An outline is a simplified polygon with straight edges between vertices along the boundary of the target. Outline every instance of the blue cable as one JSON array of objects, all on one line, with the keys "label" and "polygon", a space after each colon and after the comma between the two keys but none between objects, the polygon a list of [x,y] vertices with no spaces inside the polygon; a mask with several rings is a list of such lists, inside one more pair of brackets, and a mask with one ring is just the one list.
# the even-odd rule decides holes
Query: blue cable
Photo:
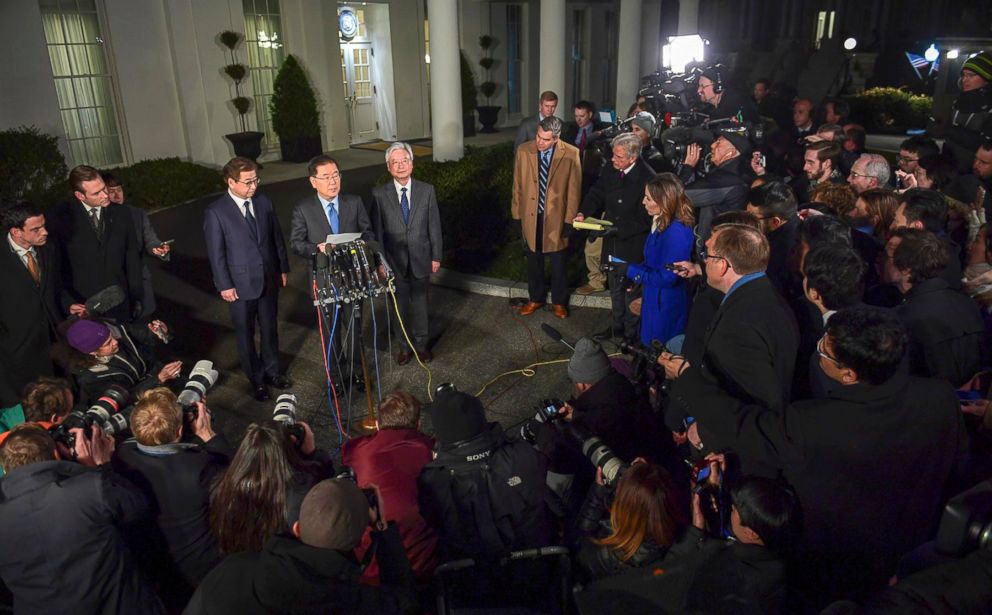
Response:
[{"label": "blue cable", "polygon": [[[327,342],[325,358],[327,366],[327,373],[329,374],[331,370],[331,359],[334,337],[338,320],[340,306],[335,302],[334,316]],[[327,390],[328,404],[338,436],[339,448],[343,443],[343,433],[339,424],[335,410],[332,389],[332,380],[328,374],[327,383]]]}]

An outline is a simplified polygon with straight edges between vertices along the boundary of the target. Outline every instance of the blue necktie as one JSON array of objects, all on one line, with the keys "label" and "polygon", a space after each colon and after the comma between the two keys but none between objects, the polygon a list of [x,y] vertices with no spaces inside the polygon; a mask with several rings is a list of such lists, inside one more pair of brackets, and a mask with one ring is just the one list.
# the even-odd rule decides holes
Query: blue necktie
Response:
[{"label": "blue necktie", "polygon": [[403,187],[405,188],[401,188],[401,196],[400,203],[404,224],[408,224],[409,220],[409,215],[410,211],[409,202],[407,196],[407,188]]},{"label": "blue necktie", "polygon": [[333,234],[338,234],[338,228],[339,224],[338,215],[337,209],[334,202],[332,201],[327,204],[327,215],[332,235]]},{"label": "blue necktie", "polygon": [[245,200],[245,217],[252,240],[257,243],[258,239],[257,221],[252,212],[251,207],[251,200]]},{"label": "blue necktie", "polygon": [[545,201],[548,182],[550,162],[548,154],[550,150],[539,153],[539,188],[538,211],[538,215],[543,215],[545,208]]}]

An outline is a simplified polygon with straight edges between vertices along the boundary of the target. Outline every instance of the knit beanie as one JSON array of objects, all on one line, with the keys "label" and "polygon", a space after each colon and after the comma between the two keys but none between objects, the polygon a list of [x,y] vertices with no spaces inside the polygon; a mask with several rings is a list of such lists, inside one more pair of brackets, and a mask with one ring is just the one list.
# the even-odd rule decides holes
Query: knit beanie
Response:
[{"label": "knit beanie", "polygon": [[445,390],[437,394],[431,405],[429,411],[435,436],[441,448],[447,448],[456,443],[472,439],[483,431],[486,425],[484,408],[478,398],[457,390]]},{"label": "knit beanie", "polygon": [[632,120],[632,124],[639,127],[651,136],[653,134],[655,123],[654,117],[648,112],[640,111]]},{"label": "knit beanie", "polygon": [[110,329],[103,323],[91,320],[81,319],[71,325],[67,332],[67,337],[69,345],[73,348],[84,354],[89,354],[99,349],[107,340],[110,335]]},{"label": "knit beanie", "polygon": [[588,338],[581,338],[575,345],[575,350],[569,362],[567,371],[571,380],[576,383],[595,384],[608,375],[611,369],[609,358],[598,343]]},{"label": "knit beanie", "polygon": [[992,57],[984,51],[982,51],[965,61],[962,67],[962,71],[966,69],[975,73],[987,81],[992,82]]},{"label": "knit beanie", "polygon": [[335,478],[322,481],[311,488],[303,500],[300,511],[299,524],[300,540],[311,547],[349,551],[357,546],[370,522],[369,513],[369,503],[362,491],[351,480]]}]

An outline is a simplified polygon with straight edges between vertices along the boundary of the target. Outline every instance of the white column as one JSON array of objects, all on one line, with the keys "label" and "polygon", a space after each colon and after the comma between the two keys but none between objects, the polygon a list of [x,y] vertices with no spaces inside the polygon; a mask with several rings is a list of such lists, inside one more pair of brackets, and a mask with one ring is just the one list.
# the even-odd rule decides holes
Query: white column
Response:
[{"label": "white column", "polygon": [[621,0],[618,30],[620,34],[618,42],[617,59],[617,79],[615,109],[620,116],[635,100],[640,81],[641,41],[641,0]]},{"label": "white column", "polygon": [[[566,45],[565,31],[567,20],[565,0],[541,0],[539,28],[540,38],[539,93],[549,90],[555,92],[561,101],[565,99]],[[536,113],[538,102],[535,96],[532,100],[522,102],[525,117]],[[570,111],[559,108],[556,114],[560,117],[568,117]]]},{"label": "white column", "polygon": [[678,35],[698,34],[699,0],[679,0]]},{"label": "white column", "polygon": [[430,28],[431,84],[431,123],[434,161],[460,160],[464,153],[458,25],[458,8],[455,0],[428,0],[428,19]]},{"label": "white column", "polygon": [[642,27],[641,31],[642,43],[640,66],[640,76],[646,75],[657,70],[661,63],[661,50],[662,44],[660,33],[661,11],[661,0],[643,0],[642,13]]}]

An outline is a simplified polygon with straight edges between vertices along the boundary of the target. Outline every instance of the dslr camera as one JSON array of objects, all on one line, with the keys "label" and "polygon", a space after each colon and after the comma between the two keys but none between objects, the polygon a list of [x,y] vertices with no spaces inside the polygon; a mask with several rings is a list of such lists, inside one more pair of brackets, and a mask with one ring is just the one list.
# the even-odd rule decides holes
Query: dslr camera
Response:
[{"label": "dslr camera", "polygon": [[277,399],[273,412],[272,419],[280,424],[285,434],[296,438],[297,447],[302,446],[306,433],[303,425],[299,424],[297,420],[297,416],[298,400],[295,394],[280,394]]},{"label": "dslr camera", "polygon": [[[348,480],[357,485],[358,481],[357,476],[353,469],[349,466],[342,466],[341,471],[333,478]],[[368,488],[360,489],[365,496],[370,508],[374,509],[378,511],[379,505],[378,498],[374,489]]]},{"label": "dslr camera", "polygon": [[101,394],[90,406],[86,411],[74,410],[59,424],[50,428],[50,434],[55,441],[63,444],[70,450],[74,450],[75,444],[75,435],[69,431],[78,428],[83,429],[87,437],[91,437],[91,426],[98,425],[107,434],[116,437],[126,432],[129,427],[129,412],[132,408],[132,396],[127,389],[119,385],[112,385]]},{"label": "dslr camera", "polygon": [[198,411],[196,404],[204,398],[207,392],[215,383],[219,375],[218,371],[214,369],[211,360],[200,360],[195,364],[183,389],[177,397],[178,402],[182,408],[185,419],[190,423],[195,422],[198,417]]},{"label": "dslr camera", "polygon": [[533,420],[529,420],[524,422],[521,428],[520,434],[523,439],[532,445],[536,443],[537,437],[534,423],[553,423],[561,418],[560,410],[564,407],[565,403],[561,400],[556,398],[549,398],[541,401],[538,407],[538,411]]}]

